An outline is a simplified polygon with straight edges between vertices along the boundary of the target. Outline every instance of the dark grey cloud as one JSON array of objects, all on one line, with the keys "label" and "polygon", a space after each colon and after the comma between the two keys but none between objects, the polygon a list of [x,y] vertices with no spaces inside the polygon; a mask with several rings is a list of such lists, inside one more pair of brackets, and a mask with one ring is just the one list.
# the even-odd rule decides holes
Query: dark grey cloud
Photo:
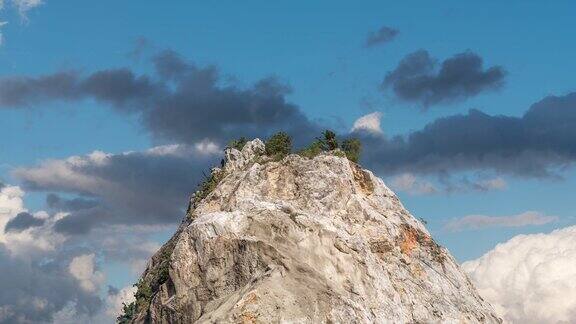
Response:
[{"label": "dark grey cloud", "polygon": [[402,100],[419,104],[426,108],[433,105],[467,99],[484,91],[499,89],[503,84],[506,73],[501,66],[494,66],[484,70],[482,58],[476,54],[471,52],[460,53],[442,62],[440,67],[435,59],[431,58],[428,52],[424,50],[420,50],[406,56],[395,69],[387,74],[381,86],[382,90],[391,89],[396,96]]},{"label": "dark grey cloud", "polygon": [[112,155],[94,154],[82,157],[82,163],[77,163],[79,158],[68,160],[56,160],[48,161],[36,167],[16,169],[13,174],[20,179],[27,190],[67,193],[79,196],[73,199],[65,199],[55,194],[48,195],[46,204],[53,209],[70,212],[70,215],[57,221],[54,227],[57,232],[68,234],[85,234],[95,227],[104,227],[114,225],[164,225],[177,223],[183,216],[190,195],[202,179],[202,172],[208,172],[209,167],[219,162],[220,154],[209,153],[188,145],[160,147],[149,151],[128,153]]},{"label": "dark grey cloud", "polygon": [[[20,169],[14,173],[23,181],[25,189],[30,190],[72,194],[78,196],[75,200],[65,200],[56,195],[49,196],[47,203],[53,210],[68,211],[70,215],[58,221],[54,227],[57,232],[83,234],[95,227],[110,225],[142,225],[171,224],[180,219],[189,195],[201,180],[202,171],[217,163],[220,157],[194,152],[194,146],[200,142],[222,145],[237,137],[266,137],[279,129],[293,134],[296,146],[305,143],[320,133],[320,127],[306,117],[300,109],[285,99],[291,88],[273,78],[264,78],[247,87],[226,83],[215,66],[199,66],[189,62],[173,51],[164,51],[152,57],[153,73],[140,75],[126,68],[100,70],[88,74],[72,71],[37,77],[7,77],[0,79],[0,108],[28,108],[51,101],[78,102],[84,100],[94,100],[107,105],[119,113],[137,116],[140,123],[158,142],[188,143],[179,148],[188,152],[173,154],[155,154],[145,152],[107,156],[104,164],[85,156],[87,163],[79,165],[64,160],[47,163],[36,168]],[[57,176],[59,167],[70,169],[69,178]],[[92,179],[87,182],[78,180],[84,178]]]},{"label": "dark grey cloud", "polygon": [[[219,157],[190,151],[194,144],[207,138],[221,144],[234,136],[263,137],[280,128],[297,136],[296,143],[304,143],[318,134],[321,128],[319,124],[308,119],[301,109],[285,100],[290,88],[273,78],[263,79],[248,87],[225,84],[215,66],[196,66],[172,51],[165,51],[153,57],[154,73],[139,75],[128,69],[109,69],[87,74],[69,72],[34,78],[11,77],[0,80],[0,108],[17,108],[33,106],[48,100],[76,101],[86,99],[96,100],[107,104],[118,112],[137,115],[143,127],[158,140],[188,143],[180,148],[189,153],[158,154],[139,152],[106,156],[104,164],[85,156],[86,163],[78,164],[64,160],[48,162],[36,167],[19,169],[15,173],[29,190],[74,194],[80,198],[76,202],[50,198],[55,209],[69,211],[71,215],[57,222],[55,229],[62,233],[85,233],[96,227],[111,225],[145,225],[172,224],[179,220],[189,195],[201,180],[201,171],[218,162]],[[549,97],[531,107],[524,117],[492,116],[473,109],[468,113],[438,119],[422,129],[403,136],[389,138],[379,135],[358,133],[364,140],[364,162],[384,175],[411,172],[417,174],[447,173],[469,170],[488,170],[516,175],[537,177],[550,176],[555,169],[572,163],[574,156],[574,94],[563,97]],[[483,68],[481,58],[470,52],[457,55],[443,62],[438,69],[435,61],[423,50],[407,56],[387,78],[386,83],[403,98],[429,104],[461,99],[500,86],[504,73],[500,67]],[[62,169],[69,170],[67,179],[57,172]],[[2,84],[15,91],[5,91]]]},{"label": "dark grey cloud", "polygon": [[375,31],[369,33],[366,39],[364,46],[368,48],[387,43],[391,42],[399,33],[397,29],[385,26],[382,26],[379,30]]},{"label": "dark grey cloud", "polygon": [[155,139],[168,142],[193,143],[206,138],[222,143],[239,136],[253,137],[258,136],[268,136],[273,132],[281,129],[295,135],[297,143],[314,137],[319,130],[318,125],[308,119],[298,107],[288,102],[285,97],[290,88],[273,78],[265,78],[248,87],[241,87],[231,84],[225,84],[215,66],[201,67],[187,61],[172,51],[164,51],[153,57],[154,73],[147,75],[138,75],[126,68],[103,70],[86,75],[78,72],[63,72],[37,77],[5,77],[0,80],[0,108],[18,108],[29,107],[51,101],[77,101],[85,99],[92,99],[109,105],[119,112],[137,115],[140,119],[142,126],[152,134]]},{"label": "dark grey cloud", "polygon": [[51,100],[55,98],[63,100],[71,100],[79,98],[77,86],[78,78],[77,73],[73,71],[66,71],[38,77],[24,77],[20,76],[6,77],[0,79],[0,107],[11,108],[27,107],[42,102]]},{"label": "dark grey cloud", "polygon": [[[125,219],[127,215],[114,214],[112,211],[104,207],[95,207],[87,209],[75,211],[75,212],[64,218],[57,221],[54,225],[54,230],[58,233],[73,235],[80,235],[87,234],[94,227],[104,227],[118,224],[122,222],[122,219]],[[133,217],[133,214],[129,215]]]},{"label": "dark grey cloud", "polygon": [[54,193],[51,193],[46,196],[46,203],[49,208],[54,209],[61,211],[76,211],[80,210],[89,209],[97,206],[101,203],[99,201],[92,199],[87,199],[78,197],[70,199],[66,199]]},{"label": "dark grey cloud", "polygon": [[0,323],[44,323],[51,322],[54,314],[72,303],[75,311],[79,314],[94,315],[103,304],[97,295],[85,292],[79,286],[77,281],[69,274],[68,267],[71,258],[60,255],[38,258],[21,258],[12,256],[4,244],[0,242],[0,288],[0,306],[2,310],[0,317]]},{"label": "dark grey cloud", "polygon": [[40,219],[35,217],[29,213],[25,212],[21,212],[13,218],[9,220],[4,229],[5,232],[20,232],[32,227],[36,227],[41,226],[45,223],[45,219]]},{"label": "dark grey cloud", "polygon": [[408,172],[425,174],[438,173],[450,173],[469,170],[486,170],[526,177],[548,177],[557,175],[558,170],[574,164],[576,160],[576,92],[563,96],[550,96],[536,103],[521,117],[516,117],[497,115],[489,115],[477,110],[471,110],[466,114],[447,117],[438,119],[419,130],[406,135],[389,138],[360,134],[363,138],[365,147],[364,155],[365,162],[370,166],[385,174]]}]

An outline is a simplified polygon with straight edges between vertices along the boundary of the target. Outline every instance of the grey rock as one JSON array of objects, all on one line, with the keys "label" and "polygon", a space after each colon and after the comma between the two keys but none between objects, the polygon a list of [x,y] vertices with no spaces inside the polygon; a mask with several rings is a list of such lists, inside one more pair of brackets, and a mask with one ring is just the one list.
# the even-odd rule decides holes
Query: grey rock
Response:
[{"label": "grey rock", "polygon": [[248,143],[242,150],[228,149],[221,179],[217,187],[205,198],[192,208],[174,236],[151,260],[141,279],[153,289],[151,301],[140,306],[133,322],[178,323],[500,323],[491,306],[481,298],[449,252],[434,241],[424,226],[405,209],[395,194],[376,176],[344,158],[328,153],[309,159],[292,154],[280,161],[273,161],[264,156],[264,144],[258,139]]}]

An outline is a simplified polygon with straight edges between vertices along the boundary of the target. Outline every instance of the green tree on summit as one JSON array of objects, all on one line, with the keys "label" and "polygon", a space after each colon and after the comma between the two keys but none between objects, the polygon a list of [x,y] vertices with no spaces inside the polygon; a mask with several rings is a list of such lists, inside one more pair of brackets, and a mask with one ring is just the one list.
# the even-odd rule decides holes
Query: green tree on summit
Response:
[{"label": "green tree on summit", "polygon": [[323,138],[319,140],[321,141],[323,145],[323,149],[326,151],[331,151],[337,149],[339,145],[338,146],[338,141],[335,132],[334,132],[330,130],[326,130],[322,133],[323,137]]},{"label": "green tree on summit", "polygon": [[291,153],[292,149],[292,142],[290,137],[287,133],[283,132],[277,132],[268,139],[265,144],[265,150],[267,155],[281,158]]}]

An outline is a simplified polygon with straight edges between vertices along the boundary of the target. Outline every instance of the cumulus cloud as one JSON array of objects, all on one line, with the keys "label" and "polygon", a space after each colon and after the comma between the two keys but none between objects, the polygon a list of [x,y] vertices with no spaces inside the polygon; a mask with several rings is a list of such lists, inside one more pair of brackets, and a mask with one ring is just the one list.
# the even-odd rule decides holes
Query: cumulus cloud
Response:
[{"label": "cumulus cloud", "polygon": [[464,270],[470,277],[483,297],[493,305],[500,316],[510,323],[572,323],[576,321],[576,272],[576,225],[544,234],[519,235],[504,243],[498,244],[495,248],[476,260],[465,262],[462,266]]},{"label": "cumulus cloud", "polygon": [[134,294],[136,293],[137,288],[133,286],[129,286],[123,288],[119,290],[114,288],[115,287],[110,287],[106,300],[106,314],[113,318],[115,318],[122,314],[123,308],[123,304],[129,304],[135,300]]},{"label": "cumulus cloud", "polygon": [[399,34],[399,30],[391,27],[383,26],[379,30],[370,32],[367,37],[364,46],[367,48],[373,47],[387,43],[388,43],[395,39],[398,34]]},{"label": "cumulus cloud", "polygon": [[[159,247],[158,243],[150,241],[149,234],[159,233],[155,228],[135,226],[120,226],[104,228],[97,228],[82,236],[66,236],[54,231],[59,220],[67,217],[68,213],[91,205],[76,199],[68,199],[58,196],[49,199],[54,209],[64,208],[68,212],[29,211],[23,203],[25,193],[19,186],[3,185],[0,189],[0,274],[0,288],[0,322],[47,322],[66,323],[89,322],[104,323],[113,321],[108,313],[109,298],[101,298],[100,293],[105,277],[98,264],[102,262],[116,262],[124,265],[128,270],[142,271],[143,260],[147,260]],[[44,221],[34,226],[25,226],[16,231],[5,228],[21,217],[38,219]]]},{"label": "cumulus cloud", "polygon": [[98,296],[81,290],[74,279],[62,267],[61,260],[49,258],[35,258],[31,259],[21,258],[11,255],[4,244],[0,243],[0,270],[2,274],[0,278],[0,285],[3,289],[0,293],[0,304],[2,308],[0,315],[5,323],[46,322],[51,319],[52,315],[66,306],[69,301],[76,301],[82,313],[94,313],[100,308],[101,302]]},{"label": "cumulus cloud", "polygon": [[0,187],[0,220],[3,220],[5,222],[0,223],[0,226],[4,227],[7,221],[12,217],[16,215],[21,212],[26,212],[23,201],[24,191],[20,187],[16,186],[10,186],[3,184]]},{"label": "cumulus cloud", "polygon": [[[477,110],[471,110],[466,114],[440,118],[428,124],[422,129],[405,135],[387,138],[363,136],[364,145],[371,148],[364,151],[364,160],[369,167],[385,174],[398,174],[408,172],[419,174],[443,173],[448,174],[460,171],[492,171],[498,174],[507,174],[526,177],[546,177],[557,176],[556,170],[572,165],[576,159],[576,93],[571,93],[564,96],[549,96],[536,103],[521,117],[514,117],[498,115],[489,115]],[[486,183],[487,186],[498,186],[498,183]]]},{"label": "cumulus cloud", "polygon": [[43,251],[47,251],[54,250],[64,239],[60,236],[51,232],[50,228],[55,221],[54,217],[50,218],[46,212],[42,211],[31,213],[25,208],[23,200],[24,192],[19,186],[4,185],[0,190],[0,243],[5,244],[4,248],[10,251],[11,254],[20,255],[35,255]]},{"label": "cumulus cloud", "polygon": [[95,269],[95,253],[74,257],[71,261],[69,265],[69,271],[75,279],[79,281],[81,288],[87,292],[93,292],[97,291],[102,283],[104,282],[105,278],[103,273]]},{"label": "cumulus cloud", "polygon": [[[0,274],[0,288],[0,322],[6,323],[23,322],[44,322],[49,321],[54,313],[62,309],[70,301],[76,301],[83,313],[95,312],[100,306],[101,301],[97,296],[79,291],[78,285],[66,270],[65,265],[69,260],[65,250],[56,249],[63,243],[63,237],[51,232],[50,227],[53,222],[48,214],[43,211],[32,213],[23,204],[24,191],[19,186],[4,185],[0,190]],[[41,219],[41,224],[36,222]]]},{"label": "cumulus cloud", "polygon": [[374,112],[363,116],[359,118],[354,122],[351,132],[359,132],[364,131],[376,134],[382,134],[383,132],[381,128],[381,119],[383,114],[380,112]]},{"label": "cumulus cloud", "polygon": [[2,289],[0,293],[0,322],[6,323],[19,322],[47,322],[55,312],[59,311],[70,301],[75,301],[82,309],[81,313],[93,313],[100,307],[101,302],[97,295],[80,292],[76,283],[66,270],[65,265],[68,259],[67,251],[56,249],[64,242],[63,237],[51,232],[50,226],[54,223],[52,218],[44,211],[29,213],[23,203],[24,191],[16,186],[4,185],[0,190],[0,274],[0,285]]},{"label": "cumulus cloud", "polygon": [[64,71],[36,77],[14,76],[0,79],[0,108],[19,108],[28,107],[54,100],[67,101],[77,101],[85,99],[92,99],[108,105],[119,112],[138,116],[142,126],[160,141],[193,144],[207,140],[219,144],[226,143],[230,140],[239,136],[253,137],[264,136],[281,129],[295,136],[296,144],[312,138],[320,131],[316,124],[308,119],[298,107],[288,102],[285,96],[291,89],[274,78],[263,78],[247,88],[224,83],[215,66],[199,66],[189,62],[173,51],[164,51],[154,57],[153,62],[155,69],[151,75],[138,75],[127,68],[102,70],[85,75],[76,71]]},{"label": "cumulus cloud", "polygon": [[473,230],[494,227],[519,227],[531,225],[544,225],[558,220],[558,216],[552,216],[546,215],[540,212],[532,211],[528,211],[520,214],[507,216],[468,215],[461,218],[455,219],[452,220],[445,225],[445,229],[452,231]]},{"label": "cumulus cloud", "polygon": [[496,66],[484,69],[482,58],[476,54],[471,52],[460,53],[442,62],[439,68],[436,60],[431,57],[427,51],[420,50],[406,56],[395,69],[387,74],[382,85],[382,89],[391,89],[399,99],[420,104],[425,108],[433,105],[461,100],[477,95],[484,91],[497,89],[501,87],[506,73],[502,67]]}]

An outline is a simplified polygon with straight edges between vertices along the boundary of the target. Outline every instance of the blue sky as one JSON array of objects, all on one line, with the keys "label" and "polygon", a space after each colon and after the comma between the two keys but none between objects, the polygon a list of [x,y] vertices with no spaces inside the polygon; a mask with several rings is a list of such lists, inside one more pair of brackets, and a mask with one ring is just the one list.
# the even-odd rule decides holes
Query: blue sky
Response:
[{"label": "blue sky", "polygon": [[[548,96],[564,96],[576,90],[575,70],[576,45],[574,38],[576,4],[572,1],[487,1],[475,3],[458,1],[427,2],[419,1],[386,2],[369,0],[361,5],[346,1],[291,1],[283,4],[267,1],[221,1],[217,3],[172,0],[169,5],[146,1],[101,1],[87,2],[47,0],[21,14],[14,7],[18,1],[7,2],[0,16],[8,24],[2,27],[3,42],[0,48],[0,78],[45,76],[60,71],[76,71],[83,76],[104,69],[127,68],[137,75],[155,75],[149,58],[168,48],[197,66],[215,65],[220,73],[220,82],[247,89],[262,78],[273,77],[292,88],[283,98],[295,105],[311,121],[347,135],[358,117],[375,112],[382,112],[381,128],[385,137],[409,134],[440,118],[467,113],[469,109],[477,109],[489,115],[520,117],[534,104]],[[446,175],[412,170],[402,172],[436,189],[423,191],[399,180],[400,174],[376,170],[397,192],[406,206],[414,215],[425,219],[432,234],[461,261],[476,259],[499,243],[519,234],[542,232],[575,224],[572,194],[576,181],[573,155],[552,166],[556,176],[525,176],[493,169],[468,167],[449,173],[451,184],[456,186],[469,178],[475,181],[499,179],[503,185],[477,191],[466,184],[447,192],[442,182]],[[85,197],[84,192],[70,184],[48,185],[14,170],[40,168],[44,160],[62,160],[74,155],[83,156],[97,150],[115,155],[130,151],[141,152],[158,145],[181,144],[176,140],[157,137],[142,121],[141,115],[123,112],[98,98],[88,96],[77,100],[45,99],[16,107],[0,104],[0,122],[3,138],[0,142],[0,182],[24,188],[25,205],[29,211],[47,210],[45,195],[53,191],[66,198]],[[501,86],[426,107],[416,101],[404,100],[390,89],[381,90],[382,81],[408,54],[425,49],[439,64],[463,52],[473,53],[482,59],[484,70],[496,66],[505,71]],[[521,226],[501,225],[452,232],[445,227],[450,221],[469,215],[507,217],[533,211],[550,219],[542,224]],[[101,262],[97,266],[106,273],[106,283],[121,288],[135,281],[137,273],[129,271],[131,265],[107,257],[103,251],[93,250]],[[384,26],[400,31],[393,40],[367,48],[364,44],[368,34]],[[177,221],[175,217],[163,223],[161,229],[147,232],[146,238],[159,244],[168,237]],[[88,197],[106,200],[90,189]],[[80,246],[85,233],[73,238]],[[131,218],[129,226],[139,225]],[[568,137],[565,141],[573,143],[576,139]]]}]

